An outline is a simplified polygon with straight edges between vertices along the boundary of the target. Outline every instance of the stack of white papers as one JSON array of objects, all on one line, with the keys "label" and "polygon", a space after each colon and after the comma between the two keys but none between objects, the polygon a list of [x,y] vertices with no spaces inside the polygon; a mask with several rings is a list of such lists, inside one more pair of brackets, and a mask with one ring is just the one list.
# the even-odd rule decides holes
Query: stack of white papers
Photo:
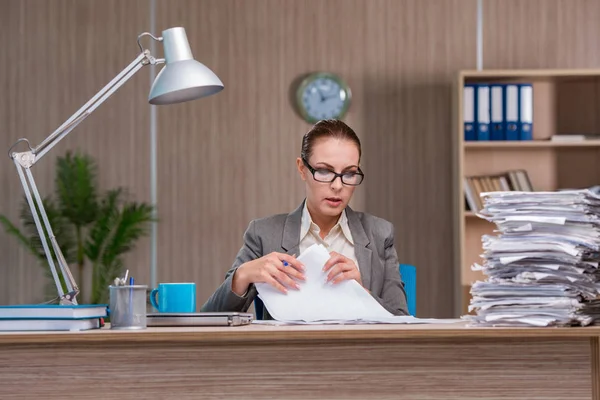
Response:
[{"label": "stack of white papers", "polygon": [[324,246],[315,244],[302,253],[297,259],[305,266],[305,273],[306,281],[299,282],[300,290],[289,289],[287,294],[283,294],[268,284],[262,283],[256,284],[258,294],[271,316],[280,323],[303,324],[378,323],[423,323],[446,322],[432,319],[424,320],[408,316],[395,316],[382,307],[356,280],[349,280],[336,284],[326,283],[327,274],[322,269],[330,256]]},{"label": "stack of white papers", "polygon": [[600,259],[600,196],[591,190],[573,190],[553,192],[495,192],[482,194],[485,206],[479,216],[495,223],[497,235],[484,235],[482,239],[484,252],[484,265],[475,264],[471,269],[482,271],[487,277],[486,281],[474,283],[471,290],[472,298],[469,311],[475,311],[476,315],[463,317],[474,324],[492,326],[551,326],[590,325],[598,319],[600,308],[600,276],[598,267]]}]

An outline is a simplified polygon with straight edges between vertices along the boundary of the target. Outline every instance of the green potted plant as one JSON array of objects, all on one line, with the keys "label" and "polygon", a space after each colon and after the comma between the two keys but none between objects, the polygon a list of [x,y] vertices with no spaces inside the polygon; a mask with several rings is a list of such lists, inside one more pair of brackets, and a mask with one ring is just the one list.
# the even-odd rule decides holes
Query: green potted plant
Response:
[{"label": "green potted plant", "polygon": [[[153,219],[153,207],[147,203],[130,201],[125,190],[120,187],[100,193],[97,182],[97,164],[89,155],[68,152],[65,156],[57,158],[54,196],[48,196],[42,200],[58,243],[82,290],[79,297],[80,303],[99,304],[108,303],[108,287],[116,276],[121,276],[125,268],[123,258],[125,254],[134,248],[137,241],[148,233],[150,223]],[[40,261],[49,280],[48,290],[54,298],[56,290],[28,203],[23,199],[20,215],[22,230],[5,216],[0,214],[0,221],[7,233],[13,236]],[[88,294],[82,289],[86,287],[91,288]],[[84,285],[84,279],[88,279],[88,285]]]}]

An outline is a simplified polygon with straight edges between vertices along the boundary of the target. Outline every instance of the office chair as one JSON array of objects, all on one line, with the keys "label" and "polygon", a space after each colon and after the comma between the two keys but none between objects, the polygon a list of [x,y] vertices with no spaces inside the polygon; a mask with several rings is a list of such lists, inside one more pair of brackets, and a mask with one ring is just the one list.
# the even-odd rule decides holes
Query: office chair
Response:
[{"label": "office chair", "polygon": [[401,279],[404,284],[407,299],[407,303],[409,314],[416,317],[416,270],[415,266],[406,264],[399,264],[399,272],[401,276]]}]

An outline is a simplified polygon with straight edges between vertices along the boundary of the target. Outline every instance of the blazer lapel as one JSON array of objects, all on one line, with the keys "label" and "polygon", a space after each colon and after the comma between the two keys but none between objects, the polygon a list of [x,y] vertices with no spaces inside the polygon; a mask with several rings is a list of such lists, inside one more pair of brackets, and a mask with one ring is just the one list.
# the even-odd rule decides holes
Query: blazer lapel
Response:
[{"label": "blazer lapel", "polygon": [[371,264],[372,250],[367,247],[369,245],[370,241],[364,230],[364,228],[357,214],[348,206],[346,209],[346,213],[348,220],[348,224],[355,244],[354,249],[356,258],[358,262],[362,281],[364,287],[370,290],[371,280]]},{"label": "blazer lapel", "polygon": [[[364,230],[364,228],[357,214],[349,207],[345,207],[348,220],[348,224],[355,244],[354,246],[356,258],[358,262],[362,280],[364,287],[370,290],[371,278],[371,264],[372,250],[367,247],[370,243],[370,241]],[[300,227],[301,223],[302,212],[304,205],[304,200],[298,208],[288,215],[286,218],[283,230],[282,242],[281,247],[287,254],[299,256]]]},{"label": "blazer lapel", "polygon": [[281,247],[287,254],[299,256],[300,227],[301,223],[302,212],[304,205],[304,200],[298,208],[291,213],[286,217],[285,223],[283,229],[283,234]]}]

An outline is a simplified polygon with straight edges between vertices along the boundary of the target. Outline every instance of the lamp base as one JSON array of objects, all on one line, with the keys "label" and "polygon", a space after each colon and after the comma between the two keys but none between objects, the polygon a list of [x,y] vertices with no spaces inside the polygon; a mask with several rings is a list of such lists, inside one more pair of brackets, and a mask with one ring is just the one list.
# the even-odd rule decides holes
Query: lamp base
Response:
[{"label": "lamp base", "polygon": [[78,289],[65,294],[64,295],[55,297],[55,298],[44,303],[43,304],[51,305],[52,304],[58,303],[58,305],[73,306],[78,304],[76,300],[76,296],[80,293]]},{"label": "lamp base", "polygon": [[74,290],[68,293],[67,293],[60,298],[60,304],[63,305],[77,305],[76,297],[79,293],[79,290]]}]

